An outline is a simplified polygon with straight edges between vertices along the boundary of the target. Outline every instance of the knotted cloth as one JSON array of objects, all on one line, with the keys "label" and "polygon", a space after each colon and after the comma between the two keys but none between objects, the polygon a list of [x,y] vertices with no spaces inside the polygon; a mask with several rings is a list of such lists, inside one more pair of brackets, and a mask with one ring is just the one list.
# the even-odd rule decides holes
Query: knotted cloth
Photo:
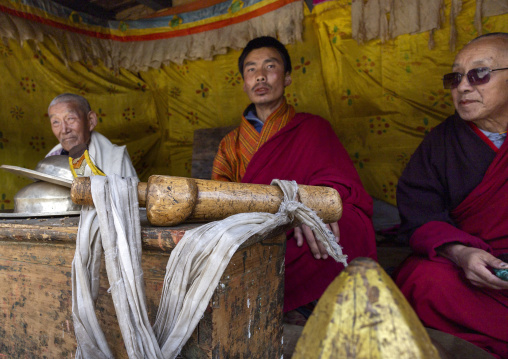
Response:
[{"label": "knotted cloth", "polygon": [[342,249],[335,241],[335,237],[313,210],[296,201],[298,190],[296,182],[274,180],[272,184],[278,185],[284,193],[284,199],[277,213],[243,213],[234,215],[220,221],[212,222],[188,231],[172,251],[167,265],[161,299],[154,326],[150,326],[147,314],[143,275],[141,268],[141,242],[139,212],[137,197],[137,178],[131,177],[124,179],[115,175],[107,177],[91,176],[91,189],[95,207],[84,207],[81,214],[72,273],[72,311],[78,348],[75,358],[114,358],[95,315],[95,302],[98,295],[100,262],[103,247],[110,289],[125,345],[129,358],[175,358],[198,324],[231,258],[241,244],[253,236],[264,237],[280,226],[303,223],[309,226],[333,258],[346,266],[347,256],[342,254]]}]

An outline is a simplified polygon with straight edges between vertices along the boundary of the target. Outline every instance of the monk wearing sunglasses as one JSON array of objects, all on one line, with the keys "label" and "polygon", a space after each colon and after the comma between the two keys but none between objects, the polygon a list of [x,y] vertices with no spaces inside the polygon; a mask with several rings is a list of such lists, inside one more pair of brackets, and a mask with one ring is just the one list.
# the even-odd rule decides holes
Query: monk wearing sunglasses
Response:
[{"label": "monk wearing sunglasses", "polygon": [[457,55],[450,74],[443,75],[443,86],[451,91],[456,112],[428,134],[413,155],[399,181],[397,192],[397,200],[401,219],[400,238],[409,242],[414,254],[405,261],[397,274],[397,283],[425,325],[462,338],[484,349],[497,358],[508,358],[508,259],[508,142],[506,138],[508,127],[508,33],[491,33],[472,40]]}]

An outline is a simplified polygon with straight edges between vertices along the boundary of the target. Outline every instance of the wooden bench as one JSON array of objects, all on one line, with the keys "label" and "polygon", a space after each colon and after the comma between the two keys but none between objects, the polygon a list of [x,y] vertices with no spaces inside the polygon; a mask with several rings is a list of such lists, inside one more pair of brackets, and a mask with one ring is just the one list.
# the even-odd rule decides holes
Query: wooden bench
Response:
[{"label": "wooden bench", "polygon": [[194,131],[192,160],[191,177],[202,179],[211,179],[213,161],[217,153],[220,142],[226,134],[233,130],[239,126],[225,126],[227,127],[222,127],[199,129]]}]

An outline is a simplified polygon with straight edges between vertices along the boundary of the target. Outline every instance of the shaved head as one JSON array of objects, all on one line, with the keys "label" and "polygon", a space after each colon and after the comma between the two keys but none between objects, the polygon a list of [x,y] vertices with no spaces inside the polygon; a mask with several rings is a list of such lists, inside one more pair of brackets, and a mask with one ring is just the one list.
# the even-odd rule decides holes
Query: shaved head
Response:
[{"label": "shaved head", "polygon": [[[455,108],[463,120],[470,121],[476,124],[480,129],[491,132],[503,132],[508,130],[508,33],[492,33],[478,37],[471,41],[458,52],[452,67],[453,71],[462,75],[461,79],[456,87],[450,88]],[[481,68],[489,70],[482,75],[486,77],[486,81],[479,82],[464,75]]]},{"label": "shaved head", "polygon": [[479,36],[476,38],[468,42],[464,47],[464,48],[472,44],[482,41],[491,41],[497,45],[495,46],[499,46],[499,49],[504,50],[508,53],[508,33],[500,32],[493,32],[495,33],[490,33]]},{"label": "shaved head", "polygon": [[79,95],[71,93],[64,93],[55,97],[51,102],[48,107],[48,109],[57,104],[65,102],[71,102],[75,103],[78,107],[80,111],[82,111],[85,115],[92,110],[91,109],[89,102],[83,97]]},{"label": "shaved head", "polygon": [[490,33],[479,36],[469,42],[468,44],[476,41],[488,38],[500,38],[505,40],[508,41],[508,33],[500,32],[493,32],[495,33]]}]

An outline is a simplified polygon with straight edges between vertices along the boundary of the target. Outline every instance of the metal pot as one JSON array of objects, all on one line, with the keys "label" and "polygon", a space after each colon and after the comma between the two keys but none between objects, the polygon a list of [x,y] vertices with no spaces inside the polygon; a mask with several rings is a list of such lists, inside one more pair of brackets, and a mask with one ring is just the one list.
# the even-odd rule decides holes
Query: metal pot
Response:
[{"label": "metal pot", "polygon": [[[62,215],[68,212],[75,212],[80,210],[81,206],[73,203],[70,194],[70,189],[57,184],[44,181],[37,181],[24,187],[15,194],[14,199],[14,213],[33,214],[45,214],[43,215],[55,214]],[[69,164],[69,157],[62,155],[47,157],[40,161],[35,168],[37,172],[73,181],[73,176]],[[44,178],[44,174],[40,177]]]},{"label": "metal pot", "polygon": [[14,199],[14,213],[41,214],[64,214],[70,211],[79,211],[82,207],[73,203],[70,196],[70,192],[69,188],[43,181],[38,181],[24,187],[15,194]]}]

